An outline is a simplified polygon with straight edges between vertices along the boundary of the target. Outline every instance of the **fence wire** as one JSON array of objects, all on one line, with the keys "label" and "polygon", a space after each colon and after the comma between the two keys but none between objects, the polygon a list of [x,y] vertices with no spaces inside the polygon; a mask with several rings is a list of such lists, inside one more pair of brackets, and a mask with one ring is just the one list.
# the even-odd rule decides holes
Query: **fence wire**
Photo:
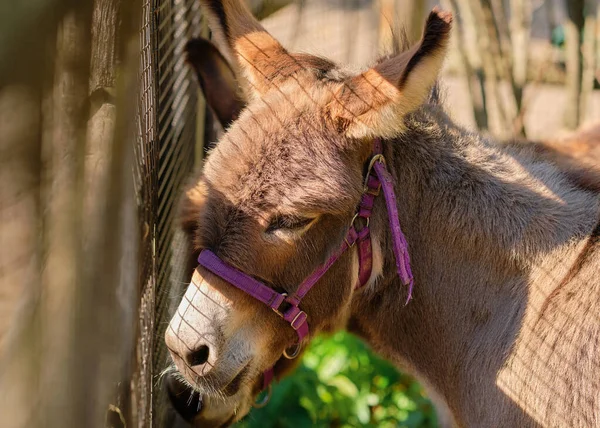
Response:
[{"label": "fence wire", "polygon": [[153,188],[154,194],[152,231],[155,261],[152,279],[154,283],[151,288],[153,315],[147,319],[147,323],[153,323],[152,330],[154,341],[150,345],[152,360],[152,387],[141,391],[147,392],[152,391],[152,404],[154,412],[153,426],[169,426],[168,414],[157,377],[166,366],[168,357],[163,340],[164,332],[169,319],[172,287],[175,291],[186,277],[187,251],[186,243],[180,235],[176,237],[173,223],[182,184],[189,175],[194,164],[197,123],[197,84],[190,68],[185,63],[184,46],[190,38],[200,35],[203,28],[199,2],[192,0],[160,0],[155,3],[153,13],[154,25],[152,29],[153,51],[155,62],[153,68],[156,113],[154,119],[156,144]]}]

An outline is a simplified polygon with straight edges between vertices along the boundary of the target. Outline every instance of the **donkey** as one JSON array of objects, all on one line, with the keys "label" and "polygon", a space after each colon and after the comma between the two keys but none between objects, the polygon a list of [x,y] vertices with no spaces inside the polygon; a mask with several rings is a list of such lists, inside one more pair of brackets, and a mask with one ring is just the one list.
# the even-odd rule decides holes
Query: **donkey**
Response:
[{"label": "donkey", "polygon": [[202,1],[214,34],[228,49],[248,102],[209,155],[201,176],[187,192],[181,209],[184,228],[193,234],[199,261],[185,295],[166,332],[165,340],[181,379],[197,392],[197,411],[189,416],[197,426],[226,426],[242,418],[270,379],[284,376],[313,334],[345,328],[361,337],[381,354],[422,381],[446,417],[446,425],[485,427],[503,426],[600,426],[599,343],[600,190],[597,183],[581,179],[538,152],[515,145],[502,145],[454,125],[435,98],[435,84],[446,53],[452,16],[435,8],[426,21],[423,39],[410,49],[382,59],[372,68],[355,76],[325,59],[287,52],[252,16],[239,0]]}]

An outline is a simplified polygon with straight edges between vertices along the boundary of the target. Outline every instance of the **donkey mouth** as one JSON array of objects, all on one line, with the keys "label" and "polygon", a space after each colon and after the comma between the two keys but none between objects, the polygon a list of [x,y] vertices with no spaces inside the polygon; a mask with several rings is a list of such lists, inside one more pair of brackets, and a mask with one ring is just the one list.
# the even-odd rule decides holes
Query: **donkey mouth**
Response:
[{"label": "donkey mouth", "polygon": [[193,421],[198,414],[203,410],[203,400],[202,395],[182,382],[173,375],[167,375],[165,378],[165,384],[168,396],[173,406],[182,418],[189,422]]},{"label": "donkey mouth", "polygon": [[[164,387],[173,408],[179,415],[183,419],[192,426],[209,426],[223,428],[228,427],[234,423],[238,416],[236,413],[217,416],[216,417],[212,408],[214,403],[211,404],[211,397],[203,394],[179,378],[179,375],[170,373],[164,377]],[[225,396],[230,397],[238,393],[250,370],[248,363],[220,392]]]},{"label": "donkey mouth", "polygon": [[[229,380],[221,378],[221,383],[216,378],[210,381],[215,389],[209,389],[207,390],[193,381],[188,380],[190,386],[184,386],[198,397],[208,393],[210,395],[216,394],[228,397],[230,397],[238,393],[250,369],[250,364],[248,363],[241,368],[235,376],[229,378]],[[211,391],[219,391],[217,392],[209,392]],[[181,382],[178,379],[177,382]]]}]

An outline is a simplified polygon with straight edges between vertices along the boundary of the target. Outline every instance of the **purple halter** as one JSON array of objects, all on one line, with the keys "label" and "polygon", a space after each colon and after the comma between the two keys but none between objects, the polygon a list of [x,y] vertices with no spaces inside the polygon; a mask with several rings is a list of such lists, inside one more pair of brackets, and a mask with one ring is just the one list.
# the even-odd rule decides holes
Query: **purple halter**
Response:
[{"label": "purple halter", "polygon": [[[368,282],[372,271],[372,250],[369,223],[375,199],[382,189],[385,198],[395,257],[397,272],[403,283],[408,286],[408,297],[406,303],[410,302],[414,283],[410,265],[407,243],[400,226],[392,177],[388,171],[383,157],[381,140],[375,138],[373,151],[365,178],[364,190],[357,210],[344,240],[336,252],[329,258],[325,264],[319,267],[302,282],[293,294],[279,293],[248,275],[227,264],[211,251],[206,249],[201,252],[198,259],[199,264],[229,283],[270,307],[276,313],[290,324],[298,335],[298,351],[301,342],[309,333],[307,314],[299,308],[302,299],[344,252],[356,244],[359,257],[359,270],[358,281],[355,288],[360,288]],[[263,373],[263,390],[269,385],[273,378],[273,367]],[[366,225],[357,231],[355,224],[358,218],[362,218]],[[299,353],[289,356],[284,352],[285,357],[293,358]],[[281,309],[285,301],[287,308]]]}]

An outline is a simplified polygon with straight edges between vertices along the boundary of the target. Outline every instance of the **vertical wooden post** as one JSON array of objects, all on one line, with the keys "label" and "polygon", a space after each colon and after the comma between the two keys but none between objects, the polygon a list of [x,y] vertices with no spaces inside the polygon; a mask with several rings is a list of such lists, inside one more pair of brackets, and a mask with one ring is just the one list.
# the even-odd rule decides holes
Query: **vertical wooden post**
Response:
[{"label": "vertical wooden post", "polygon": [[82,225],[81,220],[82,206],[83,158],[88,110],[89,57],[91,8],[85,3],[66,14],[59,25],[56,49],[56,61],[53,86],[47,107],[43,110],[46,131],[43,141],[44,162],[49,167],[43,195],[45,232],[44,246],[46,264],[42,274],[43,292],[43,354],[53,356],[45,361],[42,379],[42,390],[52,388],[56,393],[42,395],[44,418],[48,427],[75,426],[83,419],[78,415],[82,410],[77,406],[82,400],[76,388],[76,380],[85,362],[77,357],[73,349],[76,323],[76,309],[80,303],[78,297],[81,291],[81,274],[84,261],[81,250]]},{"label": "vertical wooden post", "polygon": [[40,334],[41,324],[39,316],[41,256],[40,251],[40,174],[41,168],[40,155],[41,117],[40,113],[41,93],[39,81],[27,79],[23,82],[6,86],[0,89],[0,132],[2,136],[0,163],[0,281],[0,389],[0,417],[3,428],[26,428],[40,426],[41,419],[39,413],[33,409],[31,403],[39,400],[41,362]]}]

